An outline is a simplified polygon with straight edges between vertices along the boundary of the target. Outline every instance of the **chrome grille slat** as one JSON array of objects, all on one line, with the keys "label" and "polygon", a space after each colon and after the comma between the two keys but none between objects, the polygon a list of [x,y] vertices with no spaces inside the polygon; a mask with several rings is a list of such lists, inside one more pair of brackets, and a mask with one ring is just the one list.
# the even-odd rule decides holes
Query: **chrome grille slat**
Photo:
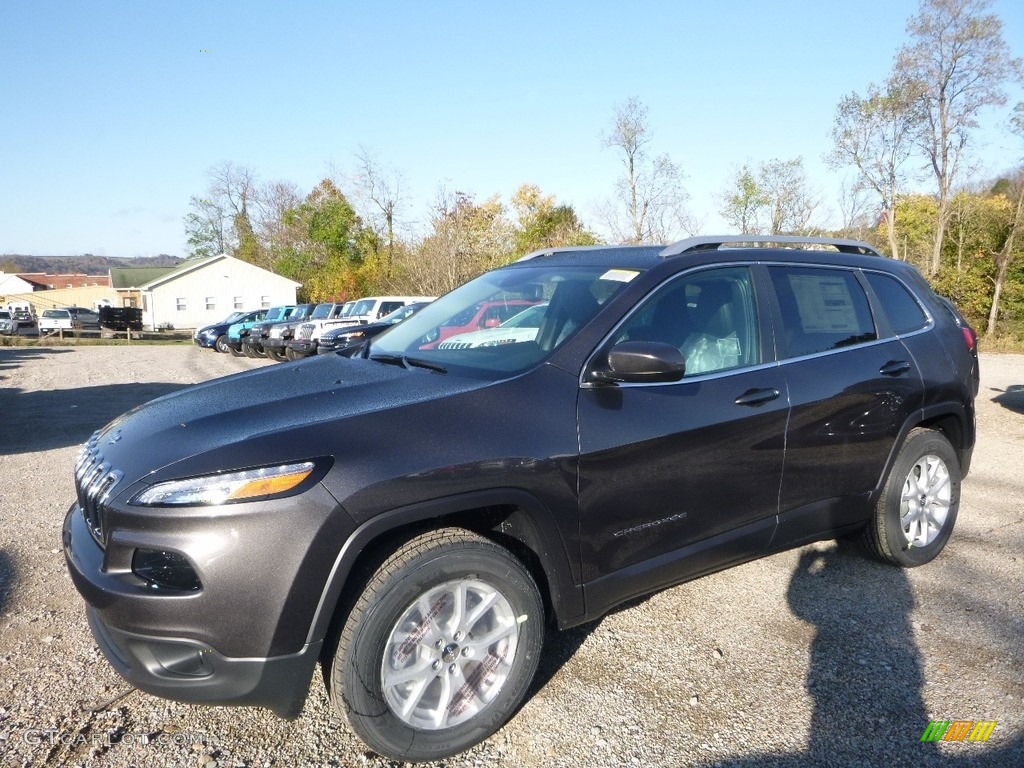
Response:
[{"label": "chrome grille slat", "polygon": [[78,503],[91,534],[100,545],[104,546],[103,514],[115,487],[123,477],[121,471],[113,470],[98,448],[98,432],[84,445],[75,465],[75,480]]}]

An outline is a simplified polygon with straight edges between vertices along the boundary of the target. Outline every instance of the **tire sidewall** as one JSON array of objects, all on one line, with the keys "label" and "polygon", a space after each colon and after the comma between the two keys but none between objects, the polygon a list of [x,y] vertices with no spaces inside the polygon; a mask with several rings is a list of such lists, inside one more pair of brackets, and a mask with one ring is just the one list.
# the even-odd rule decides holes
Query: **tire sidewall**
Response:
[{"label": "tire sidewall", "polygon": [[[942,551],[949,539],[955,525],[959,507],[961,482],[959,459],[949,443],[942,435],[931,430],[922,430],[911,434],[893,466],[883,497],[885,508],[884,528],[886,539],[893,557],[900,565],[911,567],[924,564],[931,561]],[[935,539],[925,547],[909,547],[900,522],[900,511],[902,491],[905,481],[916,462],[925,455],[936,455],[944,462],[949,473],[951,488],[951,501],[945,524]]]},{"label": "tire sidewall", "polygon": [[[431,760],[459,753],[484,740],[504,724],[519,705],[535,673],[543,640],[543,607],[536,586],[518,563],[500,547],[481,543],[447,552],[437,551],[418,557],[392,576],[365,613],[347,649],[340,649],[342,668],[341,682],[350,721],[369,746],[382,754],[408,760]],[[480,715],[447,729],[434,731],[416,729],[400,720],[389,708],[381,689],[381,667],[387,639],[401,616],[420,595],[443,583],[468,578],[480,579],[499,590],[508,601],[517,617],[527,616],[522,623],[513,667],[498,696]]]}]

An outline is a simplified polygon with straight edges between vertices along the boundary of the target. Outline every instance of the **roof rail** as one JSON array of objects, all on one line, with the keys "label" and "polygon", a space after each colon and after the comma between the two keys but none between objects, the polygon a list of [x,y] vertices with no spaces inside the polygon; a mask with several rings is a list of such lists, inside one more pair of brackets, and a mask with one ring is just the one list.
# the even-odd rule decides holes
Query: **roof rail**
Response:
[{"label": "roof rail", "polygon": [[643,248],[658,247],[657,245],[633,244],[629,245],[617,244],[605,245],[569,246],[557,246],[540,249],[526,254],[518,259],[514,263],[531,260],[538,257],[551,256],[559,253],[576,252],[589,252],[605,250],[620,250],[626,248]]},{"label": "roof rail", "polygon": [[754,244],[801,244],[828,245],[843,253],[883,256],[875,248],[865,242],[824,237],[813,237],[778,235],[761,235],[744,234],[740,235],[710,236],[691,237],[677,242],[665,248],[659,255],[663,258],[675,256],[688,252],[710,250],[717,250],[724,245],[736,246]]}]

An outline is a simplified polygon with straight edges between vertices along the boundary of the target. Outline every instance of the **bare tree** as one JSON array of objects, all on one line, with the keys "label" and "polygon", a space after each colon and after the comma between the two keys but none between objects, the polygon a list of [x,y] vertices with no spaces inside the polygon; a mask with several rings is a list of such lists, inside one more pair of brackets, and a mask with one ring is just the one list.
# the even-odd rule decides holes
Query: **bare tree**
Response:
[{"label": "bare tree", "polygon": [[361,147],[356,154],[357,165],[353,178],[357,198],[370,226],[377,232],[384,244],[383,275],[386,281],[391,278],[396,256],[396,229],[403,204],[403,194],[404,180],[400,172],[392,168],[384,167],[376,157],[365,147]]},{"label": "bare tree", "polygon": [[896,202],[898,195],[906,189],[909,177],[904,165],[915,149],[914,130],[916,123],[914,92],[906,85],[890,80],[884,92],[873,84],[869,86],[867,96],[863,98],[854,92],[843,98],[837,106],[832,135],[834,145],[826,160],[833,169],[850,165],[857,169],[861,189],[865,184],[878,196],[885,217],[890,252],[895,258],[900,253],[896,228]]},{"label": "bare tree", "polygon": [[820,201],[816,192],[812,191],[808,184],[801,156],[790,160],[774,159],[761,165],[759,172],[758,185],[769,200],[768,207],[770,234],[804,234],[808,232],[811,219]]},{"label": "bare tree", "polygon": [[[865,240],[875,227],[875,222],[871,215],[874,208],[868,201],[868,191],[863,180],[859,176],[856,180],[845,179],[841,185],[839,203],[843,232],[849,236],[859,240]],[[892,257],[897,257],[897,252],[891,251]]]},{"label": "bare tree", "polygon": [[685,207],[687,196],[683,186],[684,174],[668,155],[650,156],[650,146],[653,136],[649,126],[646,107],[635,96],[616,108],[610,132],[602,138],[603,147],[619,150],[624,170],[616,183],[616,199],[602,206],[598,212],[617,241],[632,243],[667,242],[681,231],[690,232],[692,225]]},{"label": "bare tree", "polygon": [[937,188],[938,214],[929,273],[936,274],[940,267],[943,238],[951,214],[950,202],[963,155],[979,113],[983,108],[1005,104],[1004,82],[1020,69],[1020,60],[1011,58],[1008,47],[1002,36],[1002,23],[998,16],[988,13],[993,0],[921,0],[918,14],[908,21],[907,30],[910,39],[897,55],[894,67],[895,77],[911,86],[918,98],[918,122],[917,140],[935,177]]},{"label": "bare tree", "polygon": [[207,174],[209,181],[207,191],[203,197],[193,197],[190,204],[194,211],[185,218],[187,240],[195,255],[208,251],[225,252],[254,263],[269,267],[265,251],[255,234],[252,209],[259,216],[258,178],[254,170],[228,161],[223,161],[208,169]]}]

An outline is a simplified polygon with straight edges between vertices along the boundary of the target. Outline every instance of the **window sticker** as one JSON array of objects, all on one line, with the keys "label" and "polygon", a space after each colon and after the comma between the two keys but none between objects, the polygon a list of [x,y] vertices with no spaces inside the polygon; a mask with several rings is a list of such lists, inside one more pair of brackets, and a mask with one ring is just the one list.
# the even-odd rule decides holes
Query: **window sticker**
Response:
[{"label": "window sticker", "polygon": [[627,283],[633,280],[639,273],[637,270],[615,269],[610,269],[598,279],[615,281]]},{"label": "window sticker", "polygon": [[804,333],[859,333],[859,326],[855,308],[847,283],[842,277],[834,277],[807,275],[789,275],[788,278],[797,304]]}]

